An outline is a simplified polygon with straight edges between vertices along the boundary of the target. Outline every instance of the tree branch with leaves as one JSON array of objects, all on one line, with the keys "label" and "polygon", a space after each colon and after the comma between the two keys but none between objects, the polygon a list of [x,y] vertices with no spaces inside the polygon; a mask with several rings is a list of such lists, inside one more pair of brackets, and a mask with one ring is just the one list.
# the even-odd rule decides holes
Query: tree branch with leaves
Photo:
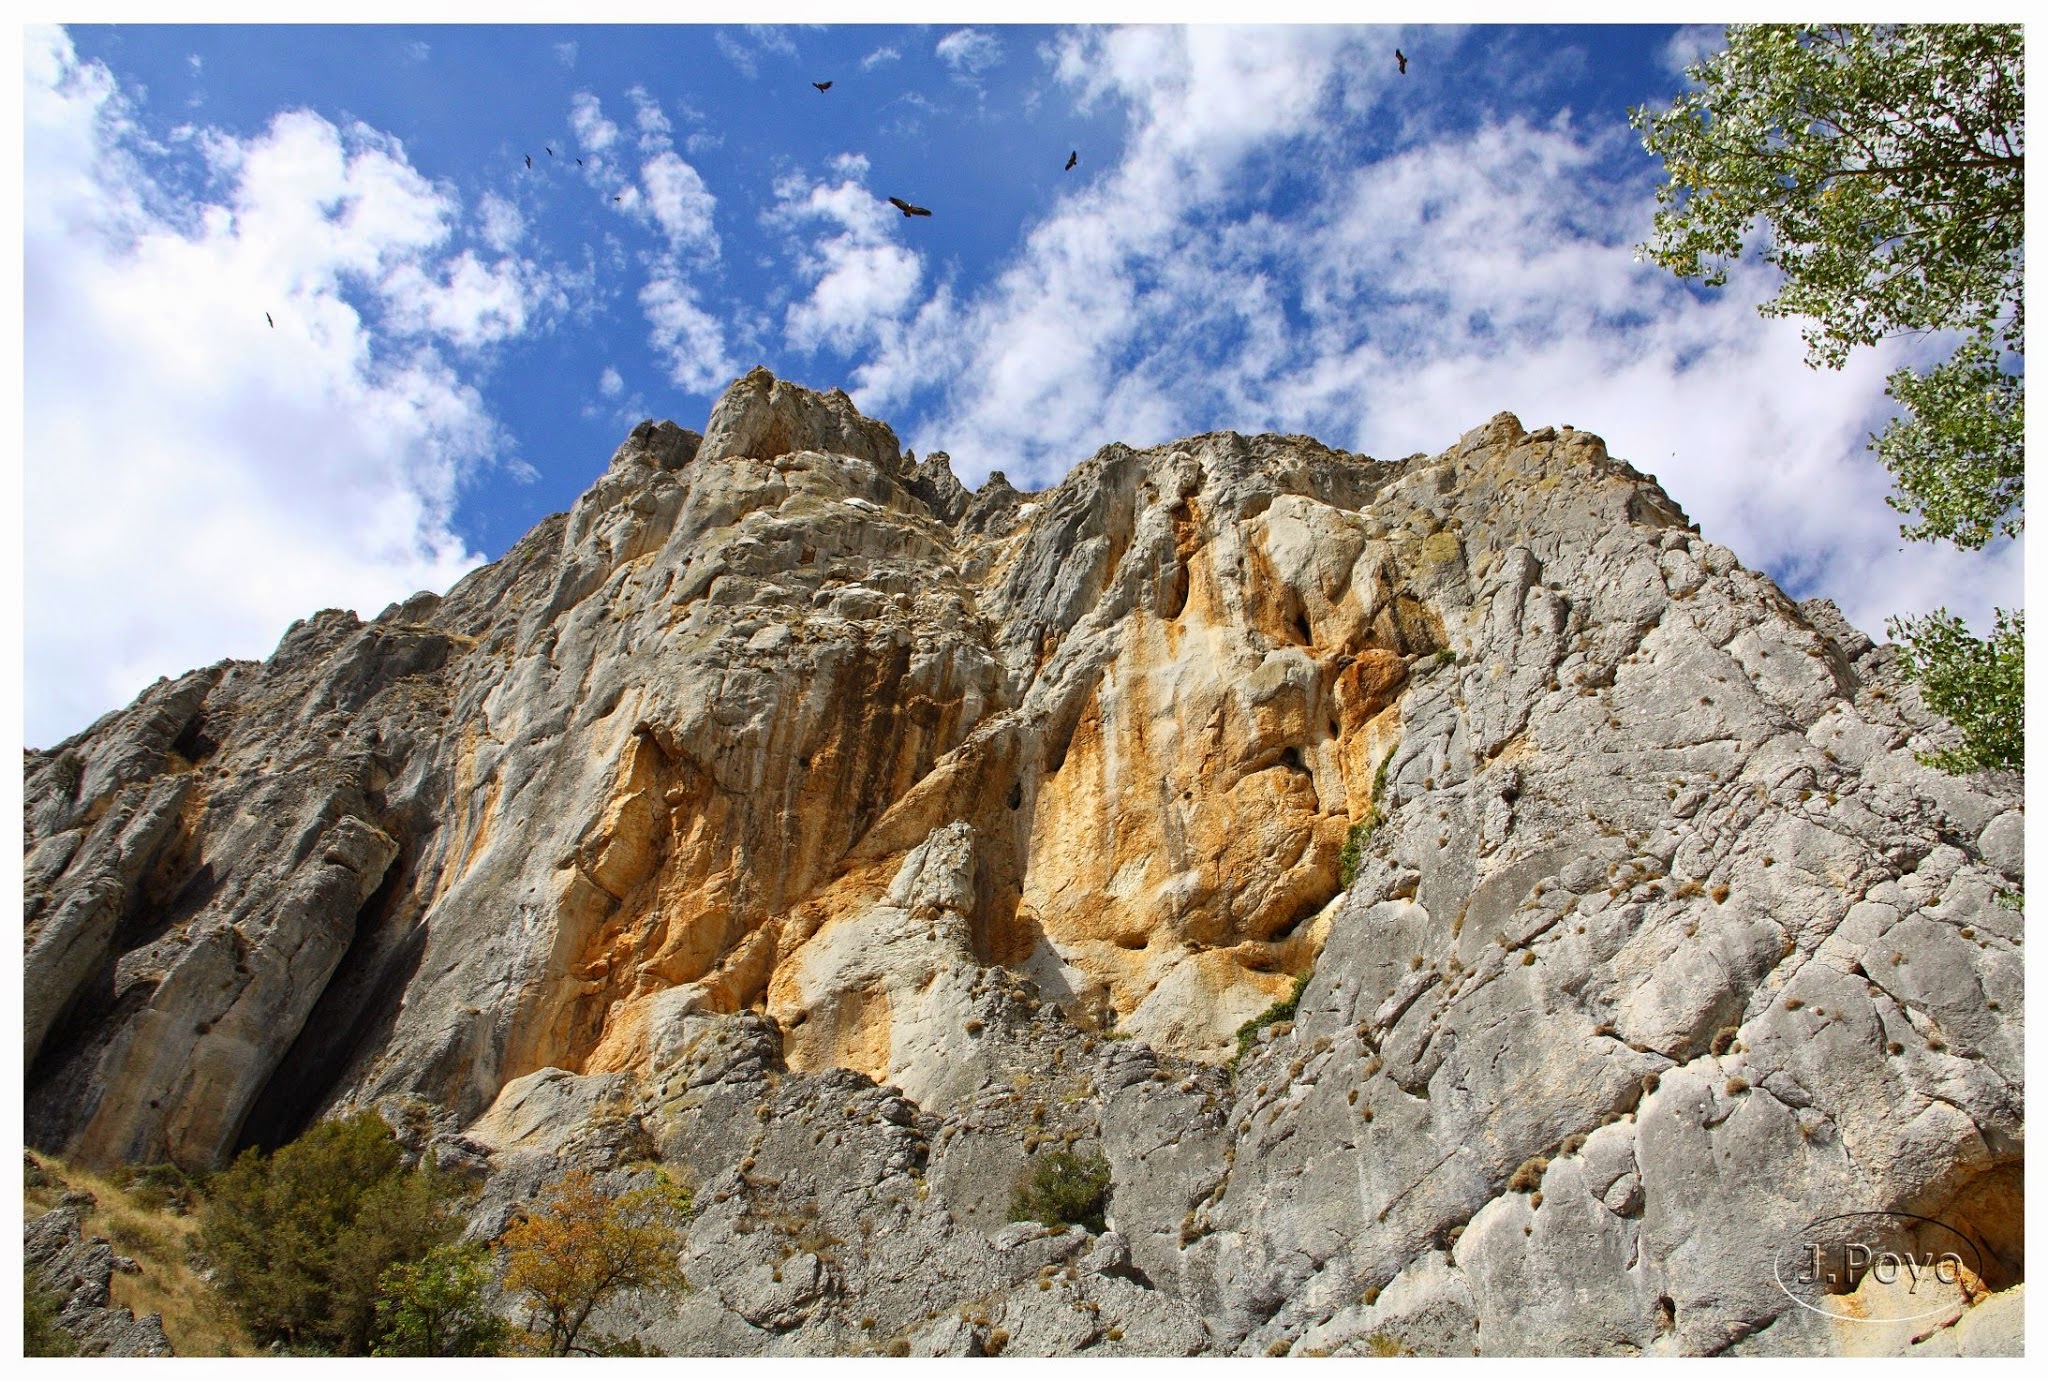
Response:
[{"label": "tree branch with leaves", "polygon": [[[1904,409],[1870,445],[1892,476],[1904,536],[1975,549],[2023,530],[2024,192],[2023,45],[2018,25],[1731,25],[1724,48],[1686,69],[1692,85],[1665,110],[1635,109],[1629,119],[1667,169],[1646,257],[1677,275],[1721,287],[1760,224],[1759,256],[1782,273],[1780,289],[1758,308],[1765,317],[1804,317],[1809,365],[1839,369],[1852,350],[1898,336],[1953,332],[1963,338],[1949,358],[1926,370],[1900,369],[1888,378],[1887,394]],[[1990,640],[1977,640],[1947,610],[1891,624],[1930,705],[1952,718],[1965,747],[1929,758],[1953,772],[2022,765],[2023,741],[2018,705],[2023,619],[2002,609]]]},{"label": "tree branch with leaves", "polygon": [[690,1194],[657,1170],[656,1183],[620,1194],[611,1193],[588,1171],[576,1171],[559,1181],[548,1201],[509,1228],[498,1241],[506,1254],[505,1290],[527,1297],[528,1330],[539,1349],[552,1356],[600,1353],[585,1331],[594,1310],[628,1289],[677,1292],[687,1287],[679,1259],[687,1243],[683,1229],[691,1211]]}]

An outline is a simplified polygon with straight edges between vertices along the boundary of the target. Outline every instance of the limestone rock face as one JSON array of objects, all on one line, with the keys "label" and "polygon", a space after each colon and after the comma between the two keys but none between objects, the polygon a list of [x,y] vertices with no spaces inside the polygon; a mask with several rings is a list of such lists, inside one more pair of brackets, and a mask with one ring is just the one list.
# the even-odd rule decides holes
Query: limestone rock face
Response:
[{"label": "limestone rock face", "polygon": [[24,1273],[28,1283],[56,1301],[56,1325],[74,1337],[80,1357],[154,1357],[175,1355],[159,1314],[149,1314],[138,1320],[131,1310],[112,1305],[111,1280],[116,1269],[136,1270],[134,1261],[117,1258],[106,1238],[85,1239],[82,1230],[87,1206],[64,1204],[24,1224]]},{"label": "limestone rock face", "polygon": [[[1141,452],[1110,445],[1039,495],[994,477],[975,494],[852,406],[755,371],[731,386],[702,433],[643,423],[579,502],[441,597],[422,593],[367,622],[330,610],[292,628],[269,661],[194,671],[25,763],[27,1121],[31,1142],[99,1163],[169,1159],[197,1169],[351,1106],[384,1105],[482,1180],[471,1230],[488,1237],[560,1173],[589,1168],[625,1188],[660,1162],[698,1186],[688,1296],[620,1307],[604,1330],[695,1353],[1841,1352],[1998,1350],[2019,1336],[2012,1291],[2023,1279],[2022,810],[2017,780],[1943,777],[1915,759],[1953,733],[1829,603],[1788,601],[1590,434],[1495,418],[1438,455],[1381,463],[1295,436],[1206,435]],[[1936,1336],[1832,1324],[1772,1282],[1773,1254],[1819,1216],[1922,1213],[1972,1235],[1983,1261]],[[1030,1158],[1058,1146],[1106,1156],[1114,1185],[1102,1236],[1008,1222]],[[1301,985],[1289,1019],[1237,1032]]]}]

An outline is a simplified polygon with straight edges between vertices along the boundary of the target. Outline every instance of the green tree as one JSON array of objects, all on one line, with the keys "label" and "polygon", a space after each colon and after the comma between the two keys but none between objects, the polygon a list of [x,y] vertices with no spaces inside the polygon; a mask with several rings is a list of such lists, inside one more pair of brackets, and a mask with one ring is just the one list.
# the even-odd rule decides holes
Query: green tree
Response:
[{"label": "green tree", "polygon": [[458,1225],[442,1206],[453,1185],[430,1164],[408,1171],[390,1127],[372,1110],[321,1124],[269,1156],[251,1148],[213,1181],[201,1220],[203,1246],[217,1273],[217,1284],[257,1342],[359,1355],[367,1353],[376,1323],[378,1281],[392,1265],[418,1260],[454,1235]]},{"label": "green tree", "polygon": [[402,1262],[388,1268],[378,1280],[376,1355],[385,1356],[430,1357],[494,1356],[500,1354],[510,1330],[507,1322],[489,1309],[485,1296],[489,1278],[489,1251],[477,1243],[436,1246],[417,1262]]},{"label": "green tree", "polygon": [[[1962,338],[1948,358],[1928,369],[1895,371],[1886,391],[1904,410],[1871,445],[1893,477],[1904,536],[1976,549],[2023,526],[2023,48],[2019,25],[1925,25],[1731,26],[1723,49],[1687,68],[1694,86],[1661,112],[1639,107],[1629,118],[1667,169],[1647,256],[1678,275],[1719,287],[1759,221],[1767,231],[1760,256],[1783,273],[1780,290],[1759,308],[1764,315],[1803,317],[1810,365],[1840,368],[1852,349],[1903,334],[1954,333]],[[1977,640],[1945,609],[1920,619],[1890,621],[1930,703],[1950,716],[1963,735],[1964,748],[1928,759],[1952,771],[2020,766],[2024,747],[2018,705],[2022,619],[1999,610],[1992,639]]]},{"label": "green tree", "polygon": [[575,1171],[559,1181],[548,1201],[508,1229],[498,1241],[506,1254],[505,1289],[527,1297],[528,1327],[536,1346],[548,1355],[638,1355],[631,1343],[585,1335],[591,1312],[615,1295],[628,1290],[679,1291],[687,1287],[679,1259],[687,1244],[683,1229],[692,1208],[689,1192],[658,1173],[655,1184],[621,1194],[612,1193],[587,1171]]}]

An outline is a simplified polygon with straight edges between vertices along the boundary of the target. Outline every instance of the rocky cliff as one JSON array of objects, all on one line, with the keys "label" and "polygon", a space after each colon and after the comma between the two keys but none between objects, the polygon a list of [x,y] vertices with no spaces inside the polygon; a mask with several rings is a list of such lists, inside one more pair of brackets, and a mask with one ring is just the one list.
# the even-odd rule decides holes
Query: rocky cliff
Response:
[{"label": "rocky cliff", "polygon": [[[209,1164],[365,1103],[481,1178],[477,1233],[571,1166],[631,1180],[657,1159],[699,1184],[687,1296],[613,1322],[672,1352],[1636,1352],[1992,1350],[2015,1344],[2022,1264],[2022,820],[2017,780],[1944,777],[1914,755],[1949,740],[1879,648],[1823,602],[1791,603],[1589,433],[1496,417],[1438,455],[1377,462],[1297,436],[1210,434],[1141,452],[1110,445],[1038,495],[993,478],[975,493],[850,404],[755,372],[732,385],[699,435],[665,422],[638,426],[582,500],[440,597],[422,593],[368,622],[331,610],[292,627],[270,659],[190,672],[25,764],[27,1125],[31,1143],[90,1161]],[[1918,1213],[1968,1233],[1981,1258],[1917,1323],[1855,1325],[1801,1304],[1773,1280],[1773,1253],[1826,1212]],[[1034,1150],[1100,1149],[1114,1184],[1105,1234],[1006,1223],[1011,1190]],[[1841,1313],[1900,1314],[1867,1279]]]}]

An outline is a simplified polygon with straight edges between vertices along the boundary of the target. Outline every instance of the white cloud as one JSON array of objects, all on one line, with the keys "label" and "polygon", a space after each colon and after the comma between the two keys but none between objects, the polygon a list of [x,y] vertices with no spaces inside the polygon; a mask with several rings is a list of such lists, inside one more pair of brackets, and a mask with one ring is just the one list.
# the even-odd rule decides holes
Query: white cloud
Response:
[{"label": "white cloud", "polygon": [[462,477],[509,447],[473,384],[454,369],[445,352],[516,334],[557,291],[532,265],[505,258],[489,264],[455,242],[463,208],[413,170],[398,143],[361,125],[342,129],[306,112],[287,112],[247,139],[201,130],[193,137],[219,178],[208,200],[189,200],[156,172],[164,152],[148,144],[109,72],[79,59],[62,31],[32,30],[25,39],[24,364],[26,734],[30,742],[51,742],[128,699],[156,676],[230,656],[264,657],[293,618],[337,604],[370,614],[420,588],[444,588],[478,559],[450,524]]},{"label": "white cloud", "polygon": [[640,132],[640,146],[644,153],[669,148],[673,126],[659,105],[644,88],[636,85],[628,90],[628,96],[635,108],[637,126]]},{"label": "white cloud", "polygon": [[761,50],[794,57],[797,51],[794,41],[782,26],[770,24],[747,24],[746,28],[748,35]]},{"label": "white cloud", "polygon": [[624,387],[623,378],[616,368],[608,365],[601,373],[598,383],[598,388],[601,395],[607,398],[617,398],[622,394]]},{"label": "white cloud", "polygon": [[675,251],[701,251],[716,258],[720,244],[712,222],[716,201],[694,168],[671,150],[663,150],[642,164],[641,178],[646,194],[648,210],[663,231]]},{"label": "white cloud", "polygon": [[671,271],[654,275],[640,294],[640,303],[651,327],[650,344],[660,353],[674,383],[690,392],[709,393],[727,382],[737,373],[725,347],[722,329],[716,319],[702,309],[689,282]]},{"label": "white cloud", "polygon": [[1000,41],[986,31],[973,28],[962,28],[943,36],[934,47],[935,54],[958,74],[971,77],[1003,61],[1003,50]]},{"label": "white cloud", "polygon": [[515,248],[526,232],[524,219],[514,203],[492,192],[487,192],[479,199],[478,216],[481,237],[487,246],[502,253],[507,253]]},{"label": "white cloud", "polygon": [[[1107,438],[1169,440],[1188,400],[1209,397],[1157,348],[1203,318],[1224,326],[1241,314],[1239,285],[1248,276],[1212,259],[1227,250],[1195,216],[1213,216],[1213,202],[1251,150],[1311,127],[1323,87],[1350,55],[1322,29],[1227,30],[1185,29],[1084,30],[1062,37],[1058,70],[1084,107],[1105,98],[1130,108],[1132,132],[1119,165],[1064,194],[1048,217],[1029,230],[1020,256],[984,290],[938,316],[927,306],[855,373],[863,407],[871,411],[933,387],[942,395],[921,431],[925,446],[942,445],[978,472],[1002,467],[1015,479],[1047,480]],[[1264,246],[1231,242],[1228,253],[1256,260]],[[1359,86],[1377,78],[1346,73]]]},{"label": "white cloud", "polygon": [[590,92],[579,91],[571,98],[570,123],[581,148],[592,153],[602,153],[613,145],[619,137],[618,127],[603,115],[599,99]]},{"label": "white cloud", "polygon": [[467,249],[454,259],[429,268],[412,261],[398,265],[378,284],[388,303],[385,325],[401,334],[438,334],[459,347],[475,348],[522,334],[527,324],[527,310],[534,293],[526,284],[521,264],[508,256],[487,267]]},{"label": "white cloud", "polygon": [[720,30],[714,34],[714,44],[731,65],[745,77],[750,79],[757,78],[759,69],[752,53],[745,45],[734,38],[726,31]]},{"label": "white cloud", "polygon": [[[649,342],[674,382],[690,391],[707,392],[727,382],[734,372],[726,345],[727,329],[703,305],[684,265],[687,259],[700,268],[719,259],[722,247],[715,227],[716,199],[697,170],[671,148],[672,125],[660,106],[644,88],[634,86],[626,94],[634,107],[638,146],[643,156],[637,181],[631,181],[609,160],[594,159],[583,171],[586,181],[598,190],[612,211],[661,233],[660,247],[638,253],[647,277],[637,298],[650,329]],[[578,92],[572,100],[571,123],[588,149],[607,149],[619,140],[619,128],[604,115],[599,99],[590,92]],[[613,242],[611,260],[621,269],[627,262],[623,247]],[[685,107],[686,117],[700,118]]]},{"label": "white cloud", "polygon": [[416,64],[423,64],[429,60],[431,52],[430,45],[424,41],[412,40],[403,45],[402,52],[407,60]]},{"label": "white cloud", "polygon": [[811,286],[808,296],[791,304],[785,316],[785,336],[794,347],[810,353],[823,345],[843,355],[884,338],[892,322],[913,302],[923,273],[919,256],[892,237],[893,223],[902,219],[889,204],[860,185],[869,165],[863,155],[841,154],[832,164],[844,180],[835,185],[809,183],[797,176],[777,183],[778,205],[768,218],[798,234],[820,221],[832,230],[798,249],[797,272]]},{"label": "white cloud", "polygon": [[553,52],[557,60],[566,68],[574,68],[577,62],[579,50],[577,41],[568,41],[558,42],[553,45]]},{"label": "white cloud", "polygon": [[871,52],[861,59],[860,66],[863,71],[869,71],[886,63],[899,60],[901,55],[895,47],[883,46]]}]

